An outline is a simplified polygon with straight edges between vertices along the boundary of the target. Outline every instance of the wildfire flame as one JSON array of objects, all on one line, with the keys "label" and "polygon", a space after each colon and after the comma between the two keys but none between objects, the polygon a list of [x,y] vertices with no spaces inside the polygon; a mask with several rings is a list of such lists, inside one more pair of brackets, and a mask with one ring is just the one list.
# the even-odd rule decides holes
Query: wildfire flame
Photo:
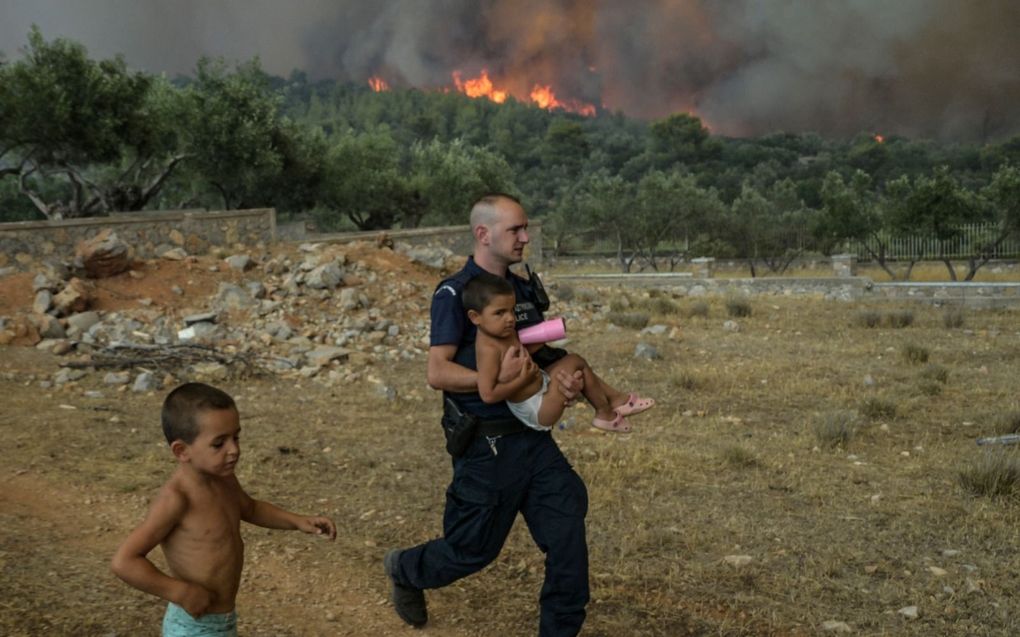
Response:
[{"label": "wildfire flame", "polygon": [[504,103],[508,96],[508,92],[495,89],[486,69],[482,69],[480,77],[462,80],[462,75],[460,71],[453,71],[452,76],[457,90],[472,98],[485,97],[496,103]]},{"label": "wildfire flame", "polygon": [[[487,70],[483,69],[478,77],[465,80],[461,71],[453,71],[452,77],[457,90],[472,98],[484,97],[496,103],[503,103],[511,95],[510,91],[497,89],[490,78]],[[535,84],[529,95],[530,101],[539,107],[547,110],[561,109],[587,116],[593,116],[597,113],[594,105],[574,100],[560,101],[556,96],[550,85]]]},{"label": "wildfire flame", "polygon": [[368,83],[371,88],[375,92],[381,92],[390,90],[388,83],[379,76],[373,76],[368,79]]},{"label": "wildfire flame", "polygon": [[879,134],[875,134],[873,137],[874,141],[880,144],[884,143],[885,139],[883,135]]}]

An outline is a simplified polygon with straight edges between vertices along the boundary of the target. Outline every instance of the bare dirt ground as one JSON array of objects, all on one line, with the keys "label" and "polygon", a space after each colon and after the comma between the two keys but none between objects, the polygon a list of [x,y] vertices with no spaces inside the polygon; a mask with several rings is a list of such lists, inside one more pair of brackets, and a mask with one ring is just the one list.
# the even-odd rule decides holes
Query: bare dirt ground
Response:
[{"label": "bare dirt ground", "polygon": [[[1020,584],[1020,503],[1015,497],[979,498],[961,488],[957,473],[984,454],[973,438],[993,433],[1004,415],[1019,411],[1015,384],[1020,363],[1020,322],[1016,311],[969,312],[962,328],[945,328],[940,309],[904,305],[916,318],[909,328],[861,328],[854,319],[861,307],[812,299],[752,298],[752,316],[738,319],[740,332],[725,331],[725,299],[670,299],[622,289],[600,292],[577,289],[570,303],[559,302],[570,325],[571,347],[611,382],[658,397],[657,407],[634,419],[635,433],[609,436],[584,427],[591,409],[576,406],[556,438],[588,485],[591,503],[588,521],[593,596],[585,636],[824,635],[823,622],[840,621],[858,635],[1020,635],[1020,611],[1014,594]],[[387,548],[421,542],[439,534],[444,491],[450,471],[438,425],[439,399],[424,383],[424,358],[374,365],[368,372],[397,390],[394,401],[379,395],[368,381],[329,386],[314,379],[248,378],[219,383],[238,400],[243,428],[239,477],[250,493],[297,511],[331,515],[341,531],[335,544],[300,534],[244,527],[248,553],[237,607],[244,635],[412,635],[392,611],[380,559]],[[145,513],[147,502],[173,467],[157,421],[163,390],[139,394],[104,386],[98,373],[56,389],[39,385],[57,370],[60,358],[28,347],[4,347],[0,357],[0,635],[157,635],[164,604],[119,582],[107,566],[116,545]],[[499,559],[485,571],[428,595],[431,619],[421,635],[535,635],[543,559],[519,521]],[[130,308],[146,297],[170,313],[196,303],[232,273],[161,262],[138,279],[126,276],[102,283],[109,291],[100,309]],[[894,411],[865,417],[850,443],[830,450],[820,445],[812,425],[836,410],[858,410],[877,398]],[[613,326],[594,309],[605,295],[626,296],[668,330],[659,336]],[[427,284],[438,277],[387,252],[367,250],[361,258]],[[0,279],[0,314],[31,300],[30,279]],[[902,355],[908,345],[929,350],[929,365],[914,365]],[[652,344],[661,356],[656,361],[633,358],[637,342]],[[172,281],[185,288],[185,295],[160,296]],[[947,381],[933,380],[932,364],[947,372]],[[708,317],[689,315],[705,301]],[[897,611],[917,605],[916,620]]]}]

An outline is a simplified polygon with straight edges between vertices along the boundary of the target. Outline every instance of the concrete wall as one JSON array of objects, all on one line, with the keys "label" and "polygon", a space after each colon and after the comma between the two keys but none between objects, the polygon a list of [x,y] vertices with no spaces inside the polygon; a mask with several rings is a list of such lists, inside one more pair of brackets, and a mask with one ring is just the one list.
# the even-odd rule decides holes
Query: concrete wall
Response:
[{"label": "concrete wall", "polygon": [[51,221],[31,221],[0,224],[0,266],[26,267],[36,261],[52,258],[70,261],[78,242],[96,235],[105,228],[111,228],[121,239],[134,248],[136,255],[141,258],[152,258],[165,247],[182,247],[190,254],[205,254],[212,246],[230,246],[237,243],[248,245],[274,242],[276,237],[276,214],[274,209],[221,211],[159,211],[119,214],[110,216]]},{"label": "concrete wall", "polygon": [[547,281],[564,283],[577,286],[589,285],[594,286],[612,285],[664,289],[679,296],[726,295],[765,296],[812,296],[831,300],[854,301],[917,301],[932,304],[958,304],[973,307],[1020,307],[1020,283],[930,283],[916,282],[876,283],[865,277],[795,278],[754,278],[704,279],[691,277],[689,273],[651,274],[577,275],[547,274]]}]

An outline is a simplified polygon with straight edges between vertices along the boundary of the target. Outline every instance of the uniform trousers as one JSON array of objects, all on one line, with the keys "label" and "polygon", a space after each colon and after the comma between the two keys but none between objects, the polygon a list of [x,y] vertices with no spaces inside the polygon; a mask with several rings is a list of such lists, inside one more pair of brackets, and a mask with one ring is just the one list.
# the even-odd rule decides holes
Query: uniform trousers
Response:
[{"label": "uniform trousers", "polygon": [[577,635],[584,621],[586,605],[589,599],[588,554],[585,531],[588,497],[584,483],[565,458],[549,432],[529,430],[493,438],[477,437],[463,456],[453,459],[453,479],[446,493],[443,537],[401,551],[396,577],[400,583],[422,589],[439,588],[482,569],[497,557],[519,511],[523,517],[534,540],[545,556],[545,577],[540,596],[540,637],[564,637]]}]

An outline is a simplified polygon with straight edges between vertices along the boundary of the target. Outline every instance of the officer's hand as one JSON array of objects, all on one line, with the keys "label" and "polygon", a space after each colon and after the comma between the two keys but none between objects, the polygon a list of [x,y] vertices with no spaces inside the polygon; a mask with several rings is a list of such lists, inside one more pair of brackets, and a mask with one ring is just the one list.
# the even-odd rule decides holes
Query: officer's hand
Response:
[{"label": "officer's hand", "polygon": [[497,379],[497,383],[506,383],[511,381],[518,377],[522,370],[526,361],[531,361],[530,357],[526,349],[522,346],[511,346],[505,353],[501,361],[499,373]]},{"label": "officer's hand", "polygon": [[559,384],[562,393],[568,402],[574,401],[583,389],[584,384],[582,370],[576,370],[572,375],[562,368],[555,373],[555,379]]}]

